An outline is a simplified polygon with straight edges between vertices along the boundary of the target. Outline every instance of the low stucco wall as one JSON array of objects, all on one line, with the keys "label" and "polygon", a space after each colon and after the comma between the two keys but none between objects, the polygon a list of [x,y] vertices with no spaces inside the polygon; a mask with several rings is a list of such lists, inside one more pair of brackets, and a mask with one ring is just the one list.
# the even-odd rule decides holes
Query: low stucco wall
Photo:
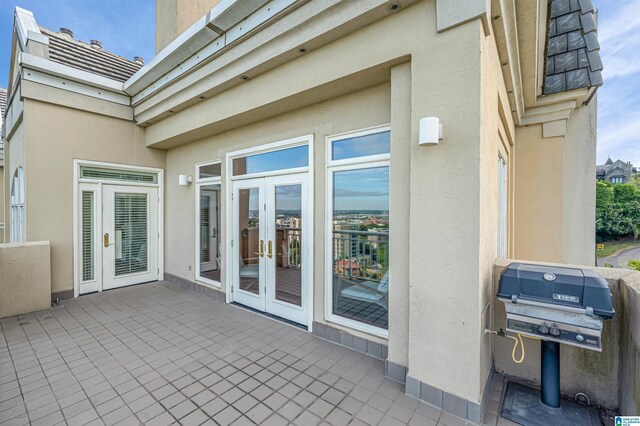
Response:
[{"label": "low stucco wall", "polygon": [[[567,345],[561,345],[560,362],[561,393],[568,395],[574,395],[579,392],[585,393],[592,401],[605,407],[615,409],[619,408],[621,413],[636,414],[635,408],[640,400],[640,354],[638,350],[640,339],[640,273],[621,269],[575,266],[593,270],[606,279],[610,286],[616,316],[611,320],[606,321],[603,334],[603,351],[599,352],[578,348]],[[511,360],[513,340],[499,337],[494,337],[494,363],[496,371],[537,384],[540,384],[540,341],[524,338],[526,356],[523,364],[516,364]],[[506,317],[503,303],[494,298],[494,331],[506,326]],[[497,293],[500,274],[507,265],[517,260],[498,260],[495,267],[494,294]],[[535,264],[540,262],[520,261]],[[515,356],[520,356],[519,348]],[[574,266],[555,264],[557,266]]]},{"label": "low stucco wall", "polygon": [[620,338],[620,366],[619,401],[619,414],[624,415],[640,415],[640,272],[633,272],[624,276],[620,280],[621,315],[622,319]]},{"label": "low stucco wall", "polygon": [[48,240],[41,242],[35,242],[12,244],[0,244],[0,318],[17,315],[49,308],[51,304],[51,282],[50,249]]}]

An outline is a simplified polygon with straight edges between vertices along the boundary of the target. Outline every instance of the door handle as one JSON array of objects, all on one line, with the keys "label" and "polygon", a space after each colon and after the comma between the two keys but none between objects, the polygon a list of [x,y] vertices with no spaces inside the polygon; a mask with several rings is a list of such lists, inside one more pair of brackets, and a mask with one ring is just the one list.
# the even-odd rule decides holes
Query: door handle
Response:
[{"label": "door handle", "polygon": [[105,233],[103,237],[103,244],[106,249],[109,245],[109,234],[107,233]]},{"label": "door handle", "polygon": [[270,239],[268,242],[268,257],[271,258],[273,257],[272,248],[272,242]]},{"label": "door handle", "polygon": [[259,255],[260,257],[264,257],[264,240],[260,240],[260,250]]}]

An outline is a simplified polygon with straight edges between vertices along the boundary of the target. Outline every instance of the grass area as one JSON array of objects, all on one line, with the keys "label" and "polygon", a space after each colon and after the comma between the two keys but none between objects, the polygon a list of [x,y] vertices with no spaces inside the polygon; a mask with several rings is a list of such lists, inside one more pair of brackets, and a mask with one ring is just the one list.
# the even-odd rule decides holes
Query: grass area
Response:
[{"label": "grass area", "polygon": [[598,258],[607,257],[612,255],[618,251],[630,248],[640,247],[640,241],[634,243],[633,241],[624,241],[620,242],[610,242],[604,243],[605,247],[601,250],[597,250],[597,254]]}]

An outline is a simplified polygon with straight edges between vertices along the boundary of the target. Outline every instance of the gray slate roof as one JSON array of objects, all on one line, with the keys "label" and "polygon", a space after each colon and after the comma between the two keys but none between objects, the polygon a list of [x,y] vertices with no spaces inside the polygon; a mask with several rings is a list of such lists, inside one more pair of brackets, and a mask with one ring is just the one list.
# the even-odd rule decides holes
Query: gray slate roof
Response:
[{"label": "gray slate roof", "polygon": [[62,34],[51,31],[41,27],[40,29],[43,34],[49,37],[49,59],[53,61],[121,82],[125,81],[142,67],[142,65],[102,49],[98,49],[93,47],[89,44],[76,40]]},{"label": "gray slate roof", "polygon": [[595,11],[591,0],[550,0],[550,7],[547,48],[546,55],[547,59],[544,86],[545,95],[582,88],[600,86],[603,82],[601,72],[603,66],[599,52],[600,48],[597,37],[597,22],[594,15]]}]

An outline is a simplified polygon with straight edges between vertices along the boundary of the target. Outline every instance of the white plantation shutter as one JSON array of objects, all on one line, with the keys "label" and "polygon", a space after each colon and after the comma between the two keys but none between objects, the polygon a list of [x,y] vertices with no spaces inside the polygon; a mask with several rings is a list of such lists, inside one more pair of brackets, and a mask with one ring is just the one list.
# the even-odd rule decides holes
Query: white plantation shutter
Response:
[{"label": "white plantation shutter", "polygon": [[95,243],[95,231],[94,233],[95,225],[94,198],[95,191],[82,191],[82,232],[82,280],[87,281],[94,280],[95,276],[95,255],[94,251]]},{"label": "white plantation shutter", "polygon": [[113,237],[115,244],[115,275],[117,276],[148,271],[148,199],[147,194],[135,193],[121,193],[115,192],[114,225],[115,233]]}]

